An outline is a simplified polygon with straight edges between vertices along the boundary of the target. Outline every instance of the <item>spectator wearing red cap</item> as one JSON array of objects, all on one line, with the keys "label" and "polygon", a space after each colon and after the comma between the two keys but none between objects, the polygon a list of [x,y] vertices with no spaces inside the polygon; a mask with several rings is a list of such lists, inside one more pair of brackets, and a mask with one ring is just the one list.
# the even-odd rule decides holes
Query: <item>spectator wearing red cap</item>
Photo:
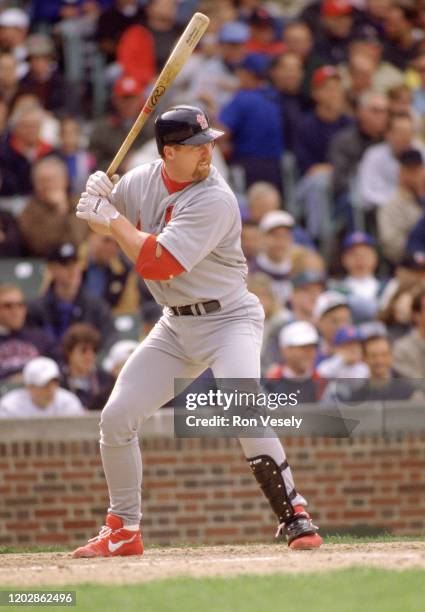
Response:
[{"label": "spectator wearing red cap", "polygon": [[[95,122],[90,138],[89,148],[97,160],[97,168],[106,169],[116,153],[134,122],[140,111],[143,103],[143,88],[133,76],[122,76],[115,83],[113,88],[112,103],[114,108],[111,114]],[[139,147],[153,136],[153,123],[149,121],[135,142],[135,147]]]},{"label": "spectator wearing red cap", "polygon": [[337,64],[346,60],[348,55],[348,48],[353,32],[354,18],[352,4],[347,0],[323,0],[321,5],[319,22],[315,39],[315,51],[326,60],[329,64]]},{"label": "spectator wearing red cap", "polygon": [[321,238],[323,227],[330,222],[327,215],[329,187],[331,178],[331,167],[328,161],[328,150],[330,142],[334,135],[351,124],[352,120],[344,112],[345,100],[340,78],[336,69],[329,65],[320,68],[315,71],[312,81],[312,95],[315,102],[315,109],[306,115],[303,121],[298,124],[295,136],[295,145],[294,150],[299,170],[303,177],[297,187],[297,197],[305,216],[308,230],[311,236],[315,239]]}]

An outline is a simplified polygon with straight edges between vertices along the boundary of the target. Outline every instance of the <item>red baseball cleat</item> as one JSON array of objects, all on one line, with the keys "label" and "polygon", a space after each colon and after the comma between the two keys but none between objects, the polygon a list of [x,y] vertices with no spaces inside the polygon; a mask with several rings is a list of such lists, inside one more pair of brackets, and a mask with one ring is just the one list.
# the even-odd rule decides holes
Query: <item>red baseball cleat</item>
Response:
[{"label": "red baseball cleat", "polygon": [[294,514],[290,521],[279,525],[276,535],[276,538],[283,533],[289,546],[292,550],[307,550],[319,548],[324,543],[321,537],[318,533],[318,527],[313,524],[310,516],[306,511],[303,506],[298,505],[294,507]]},{"label": "red baseball cleat", "polygon": [[107,557],[116,556],[142,555],[144,550],[140,531],[131,531],[123,528],[123,522],[121,518],[112,514],[108,514],[106,518],[106,524],[101,529],[98,535],[90,539],[86,545],[78,548],[72,553],[72,557],[77,558]]},{"label": "red baseball cleat", "polygon": [[309,550],[318,548],[324,543],[320,535],[316,533],[316,534],[302,536],[297,538],[290,543],[289,546],[292,550]]}]

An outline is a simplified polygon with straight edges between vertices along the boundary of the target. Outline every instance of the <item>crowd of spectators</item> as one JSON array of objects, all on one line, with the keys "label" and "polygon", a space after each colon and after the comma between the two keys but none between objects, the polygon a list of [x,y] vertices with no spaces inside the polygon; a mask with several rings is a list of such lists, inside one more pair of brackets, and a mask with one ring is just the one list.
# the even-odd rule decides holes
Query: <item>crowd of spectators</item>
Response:
[{"label": "crowd of spectators", "polygon": [[[157,110],[179,103],[200,105],[226,133],[214,149],[214,162],[237,194],[242,218],[242,247],[249,267],[248,286],[262,302],[266,315],[261,372],[275,389],[305,382],[304,400],[326,399],[331,378],[356,379],[350,398],[406,399],[413,396],[413,386],[404,379],[425,378],[425,0],[100,0],[6,0],[0,3],[0,266],[39,259],[45,262],[46,275],[36,297],[27,295],[18,281],[0,283],[0,383],[7,392],[0,401],[1,416],[68,415],[101,408],[123,363],[162,313],[113,239],[93,233],[73,214],[88,176],[96,169],[106,169],[136,118],[172,48],[192,13],[198,9],[210,17],[210,28]],[[120,174],[157,156],[151,118],[119,169]],[[133,340],[123,339],[115,319],[125,313],[141,322]]]}]

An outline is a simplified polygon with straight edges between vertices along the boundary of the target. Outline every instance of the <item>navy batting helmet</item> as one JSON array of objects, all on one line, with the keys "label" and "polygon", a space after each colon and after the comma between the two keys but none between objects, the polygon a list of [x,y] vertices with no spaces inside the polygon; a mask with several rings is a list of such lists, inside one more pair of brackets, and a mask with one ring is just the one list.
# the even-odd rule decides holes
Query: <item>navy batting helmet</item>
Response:
[{"label": "navy batting helmet", "polygon": [[223,131],[210,127],[209,120],[205,112],[199,108],[193,106],[179,105],[169,109],[158,116],[155,122],[155,133],[158,150],[161,156],[165,145],[177,144],[190,145],[200,145],[211,141],[223,135]]}]

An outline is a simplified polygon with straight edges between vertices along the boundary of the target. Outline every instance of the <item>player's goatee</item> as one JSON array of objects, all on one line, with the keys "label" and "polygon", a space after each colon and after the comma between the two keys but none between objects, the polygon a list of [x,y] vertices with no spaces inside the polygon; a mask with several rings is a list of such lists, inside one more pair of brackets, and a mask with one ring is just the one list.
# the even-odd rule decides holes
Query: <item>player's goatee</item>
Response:
[{"label": "player's goatee", "polygon": [[209,174],[211,165],[211,161],[207,161],[209,162],[203,162],[199,164],[198,164],[193,173],[192,177],[195,182],[198,182],[203,180],[207,178]]}]

